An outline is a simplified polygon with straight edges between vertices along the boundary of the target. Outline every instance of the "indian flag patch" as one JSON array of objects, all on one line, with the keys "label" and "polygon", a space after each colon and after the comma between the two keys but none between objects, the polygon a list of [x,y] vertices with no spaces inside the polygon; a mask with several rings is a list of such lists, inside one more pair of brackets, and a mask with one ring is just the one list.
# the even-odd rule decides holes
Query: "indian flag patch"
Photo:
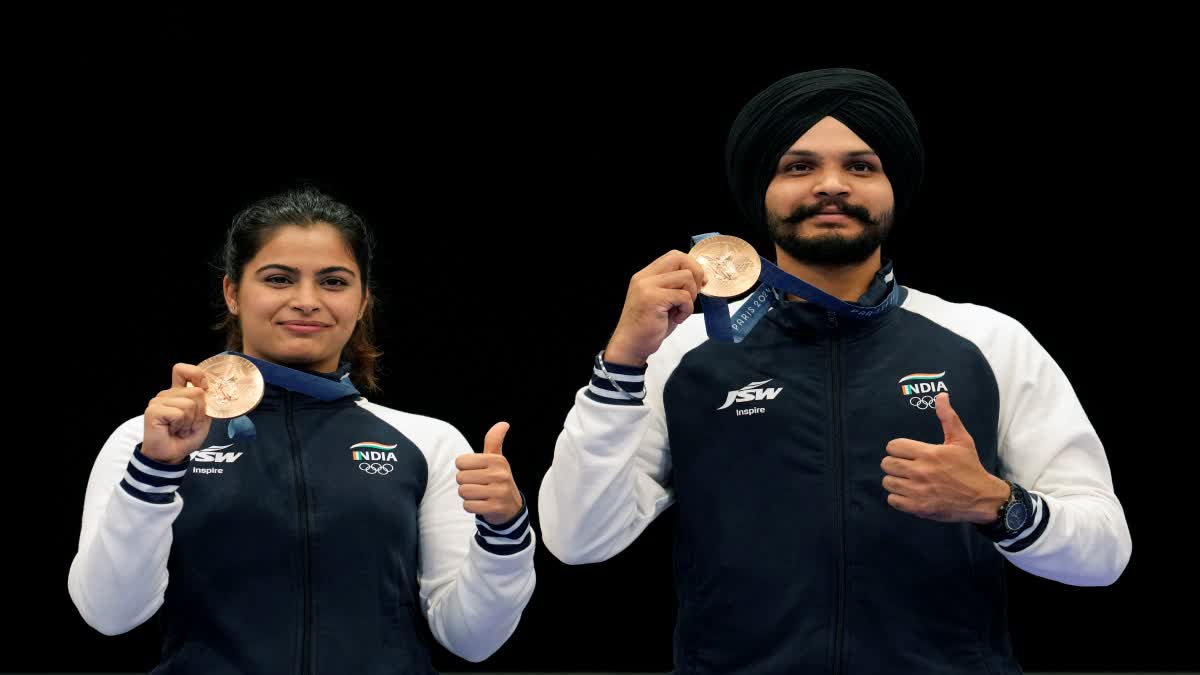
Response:
[{"label": "indian flag patch", "polygon": [[[398,448],[398,444],[393,444],[389,445],[375,442],[360,442],[351,446],[353,461],[371,461],[389,457],[394,460],[395,456],[394,453],[386,452]],[[355,450],[361,448],[364,450]]]}]

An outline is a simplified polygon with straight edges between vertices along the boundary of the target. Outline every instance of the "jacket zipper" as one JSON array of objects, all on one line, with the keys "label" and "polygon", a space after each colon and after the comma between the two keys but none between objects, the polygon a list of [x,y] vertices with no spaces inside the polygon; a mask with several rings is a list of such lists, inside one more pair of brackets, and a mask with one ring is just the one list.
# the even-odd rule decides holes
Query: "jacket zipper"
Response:
[{"label": "jacket zipper", "polygon": [[831,328],[832,408],[832,431],[834,463],[835,545],[835,575],[834,622],[835,626],[832,671],[835,675],[839,675],[845,671],[845,642],[844,638],[846,579],[845,504],[845,451],[841,420],[842,377],[841,348],[837,317],[834,312],[828,312],[828,321]]},{"label": "jacket zipper", "polygon": [[295,430],[294,421],[292,391],[285,391],[286,421],[290,444],[295,479],[299,520],[302,537],[302,546],[301,557],[303,572],[303,630],[300,648],[300,673],[307,675],[311,672],[310,650],[312,617],[311,600],[311,573],[310,522],[303,465],[301,458],[298,436]]}]

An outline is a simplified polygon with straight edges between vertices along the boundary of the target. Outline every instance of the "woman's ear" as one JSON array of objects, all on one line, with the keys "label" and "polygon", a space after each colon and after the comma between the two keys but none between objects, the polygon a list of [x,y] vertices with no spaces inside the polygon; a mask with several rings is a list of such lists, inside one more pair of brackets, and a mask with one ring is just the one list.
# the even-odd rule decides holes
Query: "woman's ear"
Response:
[{"label": "woman's ear", "polygon": [[223,293],[227,308],[231,315],[237,316],[238,312],[237,295],[237,287],[229,276],[227,275],[223,277]]}]

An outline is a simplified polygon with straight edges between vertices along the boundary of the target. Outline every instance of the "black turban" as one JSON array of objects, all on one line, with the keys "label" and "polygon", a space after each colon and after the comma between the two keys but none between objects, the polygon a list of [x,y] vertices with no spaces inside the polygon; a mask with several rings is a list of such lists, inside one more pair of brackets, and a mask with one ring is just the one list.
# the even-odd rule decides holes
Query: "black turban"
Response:
[{"label": "black turban", "polygon": [[835,68],[797,73],[776,81],[749,101],[736,118],[726,143],[725,159],[727,176],[733,197],[744,215],[755,225],[762,226],[766,223],[764,197],[782,155],[817,122],[828,116],[839,120],[861,138],[877,153],[894,192],[898,219],[911,202],[921,182],[924,164],[924,152],[916,122],[908,106],[895,88],[879,76],[859,70]]}]

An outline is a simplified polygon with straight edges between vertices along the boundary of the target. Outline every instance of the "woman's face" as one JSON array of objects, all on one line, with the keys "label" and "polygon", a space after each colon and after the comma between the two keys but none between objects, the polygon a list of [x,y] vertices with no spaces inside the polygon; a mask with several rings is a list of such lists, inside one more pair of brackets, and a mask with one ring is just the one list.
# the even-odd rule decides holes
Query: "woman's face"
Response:
[{"label": "woman's face", "polygon": [[243,353],[269,361],[320,372],[331,372],[337,369],[341,353],[368,304],[361,273],[350,248],[337,230],[328,224],[321,223],[311,226],[284,225],[272,232],[256,255],[244,267],[240,283],[235,285],[229,277],[224,278],[224,294],[229,311],[238,317],[243,337]]}]

